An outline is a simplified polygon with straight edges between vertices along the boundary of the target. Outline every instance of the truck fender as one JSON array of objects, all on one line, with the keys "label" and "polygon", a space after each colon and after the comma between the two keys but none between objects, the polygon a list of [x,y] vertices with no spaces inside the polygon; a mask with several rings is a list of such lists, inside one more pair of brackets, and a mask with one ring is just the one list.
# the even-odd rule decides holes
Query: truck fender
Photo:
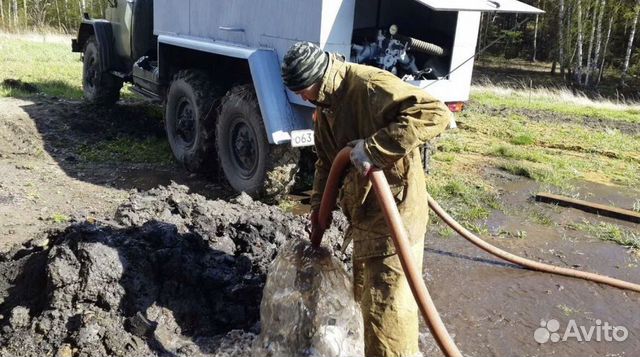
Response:
[{"label": "truck fender", "polygon": [[91,19],[83,18],[82,22],[79,29],[77,38],[72,40],[72,52],[84,52],[84,48],[90,36],[95,36],[100,50],[100,63],[102,72],[112,69],[114,62],[114,39],[111,24],[109,21],[100,19]]},{"label": "truck fender", "polygon": [[249,57],[249,63],[252,77],[265,127],[270,143],[279,144],[291,141],[290,131],[300,126],[295,123],[297,119],[292,109],[286,94],[286,90],[281,77],[280,65],[275,51],[269,50],[258,50]]}]

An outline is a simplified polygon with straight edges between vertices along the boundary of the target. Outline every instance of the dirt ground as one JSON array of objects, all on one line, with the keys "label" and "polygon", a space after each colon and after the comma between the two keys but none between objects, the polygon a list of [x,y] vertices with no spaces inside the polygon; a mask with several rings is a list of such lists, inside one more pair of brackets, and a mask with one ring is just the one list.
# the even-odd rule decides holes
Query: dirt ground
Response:
[{"label": "dirt ground", "polygon": [[130,190],[145,190],[174,182],[188,185],[193,192],[201,193],[208,197],[218,197],[222,195],[221,187],[208,178],[190,174],[176,164],[170,163],[152,164],[124,162],[82,160],[81,151],[99,142],[124,135],[142,140],[149,137],[165,137],[161,121],[148,114],[149,107],[143,104],[124,104],[111,109],[105,109],[88,106],[81,102],[65,100],[43,96],[37,96],[29,100],[9,98],[0,98],[0,220],[0,250],[7,250],[12,244],[26,241],[43,232],[48,228],[64,226],[70,221],[80,221],[87,219],[111,221],[116,208],[128,195]]},{"label": "dirt ground", "polygon": [[[119,206],[126,202],[132,190],[147,190],[174,181],[209,199],[231,196],[214,178],[188,174],[172,162],[157,164],[108,162],[95,162],[82,159],[81,150],[109,137],[117,138],[121,134],[140,139],[163,136],[162,123],[155,117],[149,115],[147,105],[126,103],[109,110],[90,107],[80,102],[35,95],[31,100],[0,97],[0,250],[7,252],[16,244],[50,237],[49,230],[66,228],[70,223],[86,221],[122,224],[115,217]],[[586,282],[523,270],[502,262],[482,252],[456,235],[444,239],[431,230],[427,238],[424,277],[446,325],[465,355],[476,356],[530,355],[541,356],[620,356],[636,354],[640,349],[640,294]],[[637,254],[625,247],[593,238],[581,231],[570,228],[572,223],[595,219],[593,214],[532,202],[530,196],[540,188],[532,181],[488,169],[486,173],[501,189],[500,199],[505,212],[494,212],[489,219],[489,231],[482,235],[490,242],[513,253],[537,260],[604,274],[639,283],[640,264]],[[629,336],[623,341],[580,342],[571,338],[566,341],[538,343],[533,336],[542,323],[552,319],[559,321],[561,336],[571,321],[587,329],[606,323],[627,328]],[[629,208],[640,195],[636,192],[603,185],[582,184],[577,186],[582,198]],[[421,344],[425,355],[440,355],[424,325]],[[542,224],[531,219],[533,212],[542,213],[556,223]],[[637,224],[622,223],[624,227],[639,233]],[[238,324],[249,332],[253,326]],[[601,221],[621,223],[605,218],[597,218]],[[19,310],[16,324],[21,324]]]}]

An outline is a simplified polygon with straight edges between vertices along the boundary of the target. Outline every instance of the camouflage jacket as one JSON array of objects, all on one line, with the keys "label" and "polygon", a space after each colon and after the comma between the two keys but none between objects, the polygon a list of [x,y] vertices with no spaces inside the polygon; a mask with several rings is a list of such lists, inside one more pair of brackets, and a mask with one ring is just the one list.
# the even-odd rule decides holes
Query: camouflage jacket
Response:
[{"label": "camouflage jacket", "polygon": [[[318,157],[311,201],[312,208],[318,208],[331,164],[338,152],[350,142],[357,139],[365,139],[365,150],[375,166],[384,170],[412,243],[421,238],[415,235],[424,233],[427,222],[428,208],[425,179],[418,147],[443,132],[450,121],[450,113],[444,104],[417,87],[404,82],[391,73],[373,67],[344,62],[341,57],[332,54],[328,69],[323,77],[318,99],[314,122],[316,151]],[[388,230],[374,193],[370,194],[371,183],[352,168],[345,177],[339,196],[339,203],[351,224],[347,237],[354,240],[354,259],[387,255],[395,252]]]}]

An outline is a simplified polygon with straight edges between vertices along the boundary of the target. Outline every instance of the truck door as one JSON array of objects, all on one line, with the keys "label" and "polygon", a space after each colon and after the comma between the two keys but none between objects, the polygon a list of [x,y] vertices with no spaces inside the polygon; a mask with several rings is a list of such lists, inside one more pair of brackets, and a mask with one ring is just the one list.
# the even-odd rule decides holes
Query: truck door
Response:
[{"label": "truck door", "polygon": [[110,2],[116,6],[110,6],[106,14],[107,20],[111,21],[114,40],[114,46],[117,54],[125,63],[129,63],[131,60],[131,37],[132,21],[133,7],[136,0],[118,0]]}]

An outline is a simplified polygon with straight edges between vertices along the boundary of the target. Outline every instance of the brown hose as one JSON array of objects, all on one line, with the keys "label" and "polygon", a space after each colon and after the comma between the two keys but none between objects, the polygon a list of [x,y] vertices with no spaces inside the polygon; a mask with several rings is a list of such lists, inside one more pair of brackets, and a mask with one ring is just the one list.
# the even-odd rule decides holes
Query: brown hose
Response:
[{"label": "brown hose", "polygon": [[489,253],[510,262],[529,269],[593,281],[599,283],[610,285],[618,288],[640,292],[640,285],[598,274],[560,267],[538,262],[521,257],[515,255],[498,248],[484,241],[463,227],[447,214],[433,198],[428,197],[428,203],[431,208],[445,223],[470,242]]},{"label": "brown hose", "polygon": [[[462,357],[461,353],[448,333],[439,315],[422,278],[421,272],[416,269],[410,249],[405,229],[384,173],[379,170],[373,170],[369,176],[388,225],[390,229],[394,244],[412,292],[420,310],[431,332],[443,353],[448,357]],[[329,219],[331,212],[335,206],[336,202],[339,180],[350,162],[351,147],[345,147],[338,154],[334,160],[324,190],[318,217],[319,230],[311,232],[311,240],[314,245],[320,245],[324,231],[328,228]]]},{"label": "brown hose", "polygon": [[[388,225],[404,271],[413,294],[432,334],[443,352],[447,356],[462,356],[460,352],[448,333],[435,307],[422,278],[412,262],[413,257],[409,249],[403,223],[383,172],[379,170],[373,170],[369,176]],[[529,269],[588,280],[632,291],[640,292],[640,285],[609,277],[598,274],[554,266],[520,257],[500,249],[484,241],[463,227],[445,212],[434,199],[428,196],[428,204],[444,222],[470,242],[489,253],[510,262]],[[318,216],[319,229],[312,231],[310,239],[314,245],[319,246],[323,235],[329,224],[331,212],[335,206],[337,197],[339,180],[350,162],[351,147],[345,147],[338,154],[333,163],[326,183]]]},{"label": "brown hose", "polygon": [[423,316],[431,332],[443,353],[449,357],[462,357],[461,353],[450,336],[439,315],[422,277],[421,272],[417,269],[408,243],[408,239],[406,231],[393,196],[384,173],[378,169],[374,169],[369,175],[380,206],[384,214],[386,222],[390,229],[394,244],[404,272],[414,297]]}]

